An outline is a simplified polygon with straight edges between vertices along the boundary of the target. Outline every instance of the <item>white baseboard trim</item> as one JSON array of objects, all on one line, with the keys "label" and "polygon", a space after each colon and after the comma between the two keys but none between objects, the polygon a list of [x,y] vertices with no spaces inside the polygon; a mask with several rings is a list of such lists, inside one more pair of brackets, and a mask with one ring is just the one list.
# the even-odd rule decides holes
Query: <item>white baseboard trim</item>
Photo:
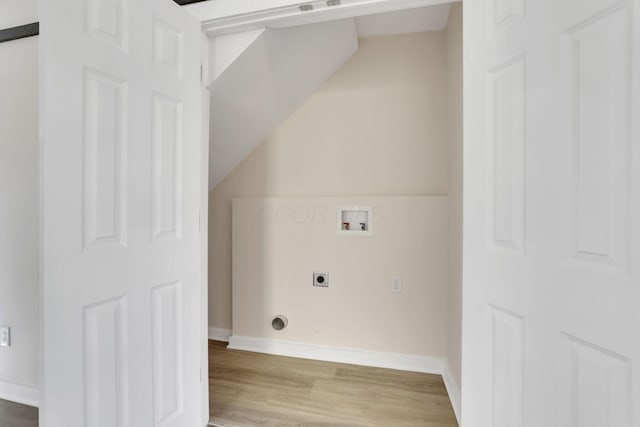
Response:
[{"label": "white baseboard trim", "polygon": [[229,340],[229,349],[242,350],[277,355],[341,363],[352,364],[425,373],[442,375],[444,366],[444,359],[432,357],[362,350],[347,348],[326,346],[242,336],[232,335]]},{"label": "white baseboard trim", "polygon": [[444,369],[442,375],[445,386],[448,394],[457,420],[459,425],[461,424],[461,390],[459,386],[453,376],[448,361],[444,361]]},{"label": "white baseboard trim", "polygon": [[0,399],[7,400],[31,406],[39,407],[40,393],[38,387],[19,384],[8,382],[0,381]]},{"label": "white baseboard trim", "polygon": [[229,339],[231,335],[231,331],[230,329],[218,328],[209,327],[208,330],[208,338],[211,340],[221,341],[225,342],[229,342]]}]

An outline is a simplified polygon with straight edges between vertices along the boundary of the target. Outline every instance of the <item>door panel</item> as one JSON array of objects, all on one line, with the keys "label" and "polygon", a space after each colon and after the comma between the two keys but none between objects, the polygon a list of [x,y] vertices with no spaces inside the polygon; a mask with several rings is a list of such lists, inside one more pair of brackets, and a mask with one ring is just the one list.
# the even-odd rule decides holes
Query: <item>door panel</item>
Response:
[{"label": "door panel", "polygon": [[59,2],[40,1],[41,98],[43,249],[42,257],[43,305],[43,398],[41,426],[193,426],[201,424],[201,269],[199,220],[202,174],[201,149],[200,24],[170,0],[66,0]]},{"label": "door panel", "polygon": [[465,133],[464,292],[462,422],[464,426],[587,426],[614,427],[637,426],[640,421],[637,391],[640,386],[640,376],[634,366],[640,359],[640,342],[634,338],[640,328],[640,168],[638,139],[639,99],[639,2],[635,0],[539,0],[483,0],[465,2]]}]

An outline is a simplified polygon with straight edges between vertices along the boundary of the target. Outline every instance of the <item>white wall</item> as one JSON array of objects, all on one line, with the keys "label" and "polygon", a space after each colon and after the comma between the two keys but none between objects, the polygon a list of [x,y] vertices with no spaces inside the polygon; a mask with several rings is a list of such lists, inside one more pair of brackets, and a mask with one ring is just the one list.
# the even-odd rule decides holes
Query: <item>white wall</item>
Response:
[{"label": "white wall", "polygon": [[[456,3],[451,7],[445,40],[448,77],[448,94],[449,162],[450,167],[449,172],[449,283],[447,347],[447,358],[451,379],[458,394],[457,411],[460,409],[459,393],[461,385],[462,293],[462,179],[463,175],[462,160],[463,137],[462,90],[462,3]],[[455,392],[449,389],[450,395]]]},{"label": "white wall", "polygon": [[37,21],[37,0],[0,0],[0,29],[4,29],[32,23]]},{"label": "white wall", "polygon": [[448,187],[447,94],[444,42],[444,31],[360,39],[360,49],[291,115],[235,170],[210,193],[209,326],[231,329],[231,199],[237,197],[302,196],[445,195]]},{"label": "white wall", "polygon": [[[38,226],[39,222],[38,201],[38,37],[33,37],[0,44],[0,149],[0,325],[11,325],[12,347],[0,347],[0,398],[15,400],[33,404],[37,403],[38,368],[39,364],[38,249]],[[0,4],[0,29],[35,22],[35,2],[19,0],[13,1],[2,0]]]},{"label": "white wall", "polygon": [[[420,197],[275,198],[233,199],[233,336],[259,338],[333,347],[441,358],[446,355],[446,319],[448,268],[447,196]],[[337,213],[339,206],[373,206],[373,235],[369,237],[344,236],[337,233]],[[287,316],[290,324],[282,331],[274,331],[270,322],[278,313]],[[313,272],[329,273],[329,287],[312,287]],[[391,283],[394,276],[402,276],[402,293],[392,293]]]}]

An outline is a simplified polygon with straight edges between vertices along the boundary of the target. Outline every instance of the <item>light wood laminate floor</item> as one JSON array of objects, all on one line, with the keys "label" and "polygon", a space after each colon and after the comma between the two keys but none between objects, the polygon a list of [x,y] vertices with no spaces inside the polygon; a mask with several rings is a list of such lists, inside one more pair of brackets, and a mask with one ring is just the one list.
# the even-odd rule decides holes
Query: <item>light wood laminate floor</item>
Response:
[{"label": "light wood laminate floor", "polygon": [[0,399],[0,427],[38,427],[38,410],[37,408],[20,404]]},{"label": "light wood laminate floor", "polygon": [[274,426],[410,426],[449,427],[458,426],[441,376],[283,357],[226,349],[226,343],[209,341],[210,412],[212,425],[227,427]]}]

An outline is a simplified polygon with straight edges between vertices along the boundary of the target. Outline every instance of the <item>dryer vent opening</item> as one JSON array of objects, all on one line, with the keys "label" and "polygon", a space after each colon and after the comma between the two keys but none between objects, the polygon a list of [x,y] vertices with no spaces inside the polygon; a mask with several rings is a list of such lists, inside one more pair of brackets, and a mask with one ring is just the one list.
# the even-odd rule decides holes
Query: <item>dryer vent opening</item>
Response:
[{"label": "dryer vent opening", "polygon": [[278,315],[272,320],[271,324],[274,330],[278,331],[282,330],[286,327],[288,323],[288,319],[283,315]]}]

